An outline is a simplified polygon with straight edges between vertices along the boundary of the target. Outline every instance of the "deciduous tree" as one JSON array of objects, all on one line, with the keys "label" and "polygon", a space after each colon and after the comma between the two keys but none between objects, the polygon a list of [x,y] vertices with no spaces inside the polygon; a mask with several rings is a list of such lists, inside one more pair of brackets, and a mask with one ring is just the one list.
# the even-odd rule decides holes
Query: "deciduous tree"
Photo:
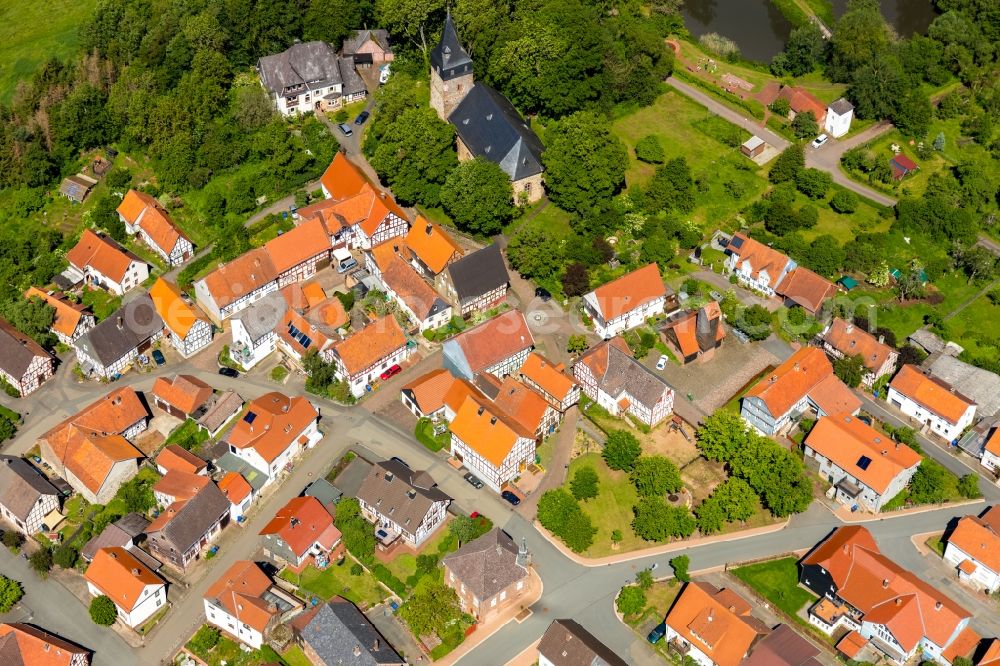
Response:
[{"label": "deciduous tree", "polygon": [[562,265],[562,249],[560,243],[548,232],[538,227],[525,225],[511,239],[507,248],[507,255],[512,267],[523,277],[535,279],[547,278],[555,274]]},{"label": "deciduous tree", "polygon": [[6,613],[23,597],[23,589],[21,585],[18,581],[0,575],[0,613]]},{"label": "deciduous tree", "polygon": [[626,616],[635,615],[643,611],[646,607],[647,599],[645,591],[639,587],[630,585],[622,588],[616,600],[616,606],[619,612]]},{"label": "deciduous tree", "polygon": [[459,227],[471,232],[486,235],[497,234],[516,214],[510,180],[499,166],[481,157],[461,163],[450,173],[441,189],[441,204]]},{"label": "deciduous tree", "polygon": [[577,500],[587,500],[597,497],[599,490],[599,478],[594,468],[588,465],[580,468],[576,471],[570,483],[570,491]]},{"label": "deciduous tree", "polygon": [[664,456],[656,455],[652,456],[640,456],[630,474],[630,479],[635,486],[640,496],[661,496],[667,493],[674,493],[679,491],[683,485],[680,473],[675,464]]},{"label": "deciduous tree", "polygon": [[602,456],[610,468],[616,470],[631,471],[635,466],[642,452],[641,445],[634,435],[624,430],[615,430],[608,434]]},{"label": "deciduous tree", "polygon": [[578,112],[552,124],[546,133],[546,149],[542,156],[546,171],[546,185],[551,200],[560,207],[568,211],[582,213],[597,207],[607,208],[611,198],[622,186],[627,165],[627,155],[625,147],[615,135],[608,130],[606,121],[591,112]]}]

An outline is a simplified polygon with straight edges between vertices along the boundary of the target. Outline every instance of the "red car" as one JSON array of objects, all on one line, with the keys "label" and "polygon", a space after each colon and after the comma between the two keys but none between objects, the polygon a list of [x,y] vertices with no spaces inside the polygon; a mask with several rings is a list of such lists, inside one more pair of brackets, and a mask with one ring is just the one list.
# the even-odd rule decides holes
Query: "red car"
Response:
[{"label": "red car", "polygon": [[401,365],[395,364],[390,367],[380,375],[380,379],[384,381],[389,379],[402,371]]}]

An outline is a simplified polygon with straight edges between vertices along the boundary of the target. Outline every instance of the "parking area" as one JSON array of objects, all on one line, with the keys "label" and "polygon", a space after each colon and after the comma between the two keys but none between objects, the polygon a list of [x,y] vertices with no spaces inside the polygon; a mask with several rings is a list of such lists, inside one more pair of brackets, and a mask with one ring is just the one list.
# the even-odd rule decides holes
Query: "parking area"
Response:
[{"label": "parking area", "polygon": [[[677,391],[677,400],[690,398],[699,409],[706,413],[711,413],[723,406],[747,383],[769,366],[776,366],[780,363],[777,357],[758,343],[741,344],[734,336],[728,335],[713,357],[703,362],[699,361],[680,366],[670,362],[663,371],[656,371]],[[654,353],[645,361],[652,369],[659,354]]]},{"label": "parking area", "polygon": [[946,564],[943,559],[933,553],[927,552],[922,556],[927,566],[919,572],[921,578],[946,594],[973,614],[972,626],[983,636],[1000,636],[1000,602],[995,598],[975,590],[959,581],[954,568]]}]

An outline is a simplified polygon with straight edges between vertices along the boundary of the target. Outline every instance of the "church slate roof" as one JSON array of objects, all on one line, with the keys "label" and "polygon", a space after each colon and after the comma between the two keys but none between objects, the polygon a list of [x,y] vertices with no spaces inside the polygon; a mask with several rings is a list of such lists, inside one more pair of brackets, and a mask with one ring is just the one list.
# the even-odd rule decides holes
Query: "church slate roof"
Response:
[{"label": "church slate roof", "polygon": [[432,66],[439,74],[442,80],[447,81],[472,72],[473,61],[460,42],[453,22],[451,18],[449,9],[443,28],[441,38],[437,46],[430,53]]},{"label": "church slate roof", "polygon": [[476,83],[447,119],[454,126],[459,137],[472,154],[477,157],[482,157],[498,165],[514,182],[543,172],[541,156],[544,149],[540,140],[506,98],[496,90],[482,83]]}]

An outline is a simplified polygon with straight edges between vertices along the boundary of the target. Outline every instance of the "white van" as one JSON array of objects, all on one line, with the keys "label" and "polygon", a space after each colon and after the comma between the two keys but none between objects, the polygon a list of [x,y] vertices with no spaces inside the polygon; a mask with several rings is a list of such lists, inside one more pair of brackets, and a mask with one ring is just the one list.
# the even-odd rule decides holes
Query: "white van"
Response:
[{"label": "white van", "polygon": [[345,248],[338,248],[333,250],[334,263],[337,267],[337,273],[343,273],[357,266],[358,262],[353,257],[349,250]]}]

